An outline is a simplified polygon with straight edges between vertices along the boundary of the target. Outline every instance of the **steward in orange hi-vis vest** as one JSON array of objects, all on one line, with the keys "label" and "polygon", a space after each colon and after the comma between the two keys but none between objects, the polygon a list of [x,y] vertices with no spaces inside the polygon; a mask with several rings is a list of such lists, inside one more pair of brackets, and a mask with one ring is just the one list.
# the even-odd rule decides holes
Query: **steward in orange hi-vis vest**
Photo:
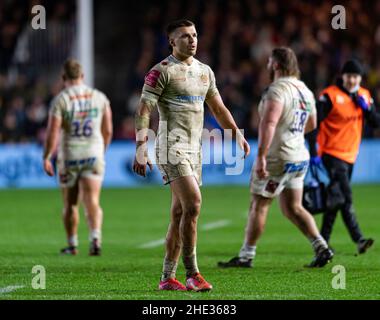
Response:
[{"label": "steward in orange hi-vis vest", "polygon": [[[307,137],[309,143],[311,156],[310,166],[319,166],[321,162],[328,173],[329,179],[326,195],[325,211],[322,220],[321,235],[328,243],[338,211],[341,211],[343,219],[353,241],[357,246],[358,253],[364,253],[373,243],[373,239],[364,237],[359,227],[354,210],[352,192],[350,184],[354,165],[358,155],[365,120],[368,125],[375,128],[380,126],[380,115],[376,112],[374,103],[368,90],[360,86],[363,70],[361,64],[356,60],[349,60],[344,65],[341,72],[342,77],[337,84],[328,87],[322,91],[317,102],[318,128]],[[316,149],[316,140],[318,144],[318,153]]]},{"label": "steward in orange hi-vis vest", "polygon": [[[320,124],[317,140],[319,146],[318,155],[321,156],[325,153],[350,163],[354,163],[358,153],[362,135],[364,115],[363,110],[356,105],[356,101],[343,89],[338,86],[334,85],[323,90],[320,96],[320,100],[325,100],[329,99],[331,103],[331,109],[328,116]],[[369,91],[361,87],[357,91],[358,96],[363,96],[367,104],[371,106],[373,102]]]}]

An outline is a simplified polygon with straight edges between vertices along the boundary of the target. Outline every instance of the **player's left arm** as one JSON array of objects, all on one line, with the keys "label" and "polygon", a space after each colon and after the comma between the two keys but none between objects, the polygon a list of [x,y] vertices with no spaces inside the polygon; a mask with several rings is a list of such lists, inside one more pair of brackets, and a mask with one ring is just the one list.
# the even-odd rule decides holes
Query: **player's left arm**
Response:
[{"label": "player's left arm", "polygon": [[44,147],[43,159],[43,163],[44,171],[50,176],[54,176],[54,171],[53,166],[51,161],[51,157],[57,148],[58,140],[62,123],[62,119],[52,114],[50,114],[48,119],[48,123],[45,142]]},{"label": "player's left arm", "polygon": [[314,131],[316,128],[317,130],[317,115],[315,114],[311,114],[308,118],[305,128],[305,134],[307,134]]},{"label": "player's left arm", "polygon": [[258,152],[256,163],[256,173],[260,179],[265,179],[268,175],[266,168],[266,157],[274,137],[275,131],[283,110],[283,102],[277,101],[278,100],[265,99],[263,107],[264,111],[261,119],[259,125]]},{"label": "player's left arm", "polygon": [[224,129],[228,129],[232,130],[233,137],[235,137],[237,142],[242,150],[243,150],[246,157],[250,152],[250,147],[248,143],[245,139],[243,135],[240,131],[235,122],[230,112],[224,104],[220,95],[216,94],[206,100],[206,102],[216,119],[220,126]]},{"label": "player's left arm", "polygon": [[112,111],[110,106],[107,102],[103,115],[101,127],[101,132],[103,137],[104,143],[104,153],[107,149],[107,148],[111,142],[113,133],[112,113]]},{"label": "player's left arm", "polygon": [[[318,122],[318,115],[316,105],[314,98],[313,98],[310,104],[310,111],[305,127],[304,134],[306,135],[311,133],[312,132],[317,132]],[[315,137],[316,139],[316,135],[315,133]]]}]

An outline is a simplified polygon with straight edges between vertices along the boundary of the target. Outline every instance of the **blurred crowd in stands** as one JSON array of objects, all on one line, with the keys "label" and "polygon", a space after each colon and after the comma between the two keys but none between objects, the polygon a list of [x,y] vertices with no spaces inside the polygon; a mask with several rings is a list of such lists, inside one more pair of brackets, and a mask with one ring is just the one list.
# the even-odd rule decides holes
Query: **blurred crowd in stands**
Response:
[{"label": "blurred crowd in stands", "polygon": [[[0,142],[16,143],[23,142],[43,142],[46,125],[50,100],[62,89],[62,83],[57,75],[62,63],[71,53],[71,47],[74,37],[75,18],[74,1],[8,0],[0,0]],[[43,5],[46,10],[46,30],[34,30],[31,26],[31,8],[36,5]]]},{"label": "blurred crowd in stands", "polygon": [[[273,47],[283,45],[292,47],[298,56],[301,72],[301,77],[317,96],[324,87],[335,82],[340,69],[345,60],[355,57],[364,64],[366,72],[363,84],[371,90],[376,104],[380,107],[380,25],[380,1],[343,1],[346,11],[346,30],[334,30],[331,26],[333,1],[269,0],[212,0],[174,1],[170,0],[154,1],[140,0],[135,14],[140,24],[131,26],[126,22],[125,28],[135,28],[137,42],[132,42],[133,60],[127,73],[124,103],[112,103],[115,125],[115,139],[134,139],[134,116],[145,75],[150,68],[169,54],[167,40],[164,30],[167,23],[173,20],[185,17],[195,22],[199,33],[198,59],[212,67],[216,75],[217,84],[225,103],[233,114],[238,124],[250,139],[257,137],[258,123],[257,106],[262,92],[270,81],[266,66],[268,57]],[[42,141],[50,99],[60,90],[62,84],[41,73],[41,69],[25,68],[25,59],[20,41],[30,18],[30,5],[41,1],[20,1],[30,3],[26,10],[16,5],[6,5],[17,1],[0,1],[0,142]],[[55,5],[50,8],[49,22],[73,24],[74,6],[70,1],[54,1]],[[213,128],[218,125],[205,107],[205,127]],[[58,52],[65,53],[56,59],[57,63],[66,54],[70,54],[68,47],[64,50],[59,46],[68,41],[59,41],[53,37],[52,41],[58,45]],[[380,137],[380,132],[366,129],[365,137]],[[153,126],[157,124],[156,114]],[[108,88],[98,88],[106,92]]]}]

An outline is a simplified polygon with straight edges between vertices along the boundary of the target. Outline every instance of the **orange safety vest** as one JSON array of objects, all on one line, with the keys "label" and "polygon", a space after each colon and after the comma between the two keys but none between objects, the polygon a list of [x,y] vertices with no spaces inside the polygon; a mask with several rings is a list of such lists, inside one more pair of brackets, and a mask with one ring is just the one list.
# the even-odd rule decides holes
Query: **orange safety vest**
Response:
[{"label": "orange safety vest", "polygon": [[[357,157],[361,140],[363,128],[363,112],[361,108],[355,104],[351,97],[337,86],[330,86],[323,90],[319,97],[327,94],[332,102],[332,108],[327,117],[321,122],[317,138],[318,146],[318,155],[320,156],[325,153],[352,164],[354,163]],[[357,94],[364,96],[365,100],[370,104],[371,96],[368,90],[360,87]]]}]

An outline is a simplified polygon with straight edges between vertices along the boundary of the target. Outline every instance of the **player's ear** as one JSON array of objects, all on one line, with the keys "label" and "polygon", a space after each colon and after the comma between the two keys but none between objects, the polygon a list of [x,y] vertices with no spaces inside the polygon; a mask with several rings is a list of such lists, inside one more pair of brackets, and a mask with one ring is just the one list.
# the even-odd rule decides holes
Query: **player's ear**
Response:
[{"label": "player's ear", "polygon": [[173,38],[171,38],[170,37],[169,42],[172,47],[175,47],[175,42]]},{"label": "player's ear", "polygon": [[278,70],[279,66],[279,65],[277,61],[273,61],[272,65],[273,69],[274,70]]}]

